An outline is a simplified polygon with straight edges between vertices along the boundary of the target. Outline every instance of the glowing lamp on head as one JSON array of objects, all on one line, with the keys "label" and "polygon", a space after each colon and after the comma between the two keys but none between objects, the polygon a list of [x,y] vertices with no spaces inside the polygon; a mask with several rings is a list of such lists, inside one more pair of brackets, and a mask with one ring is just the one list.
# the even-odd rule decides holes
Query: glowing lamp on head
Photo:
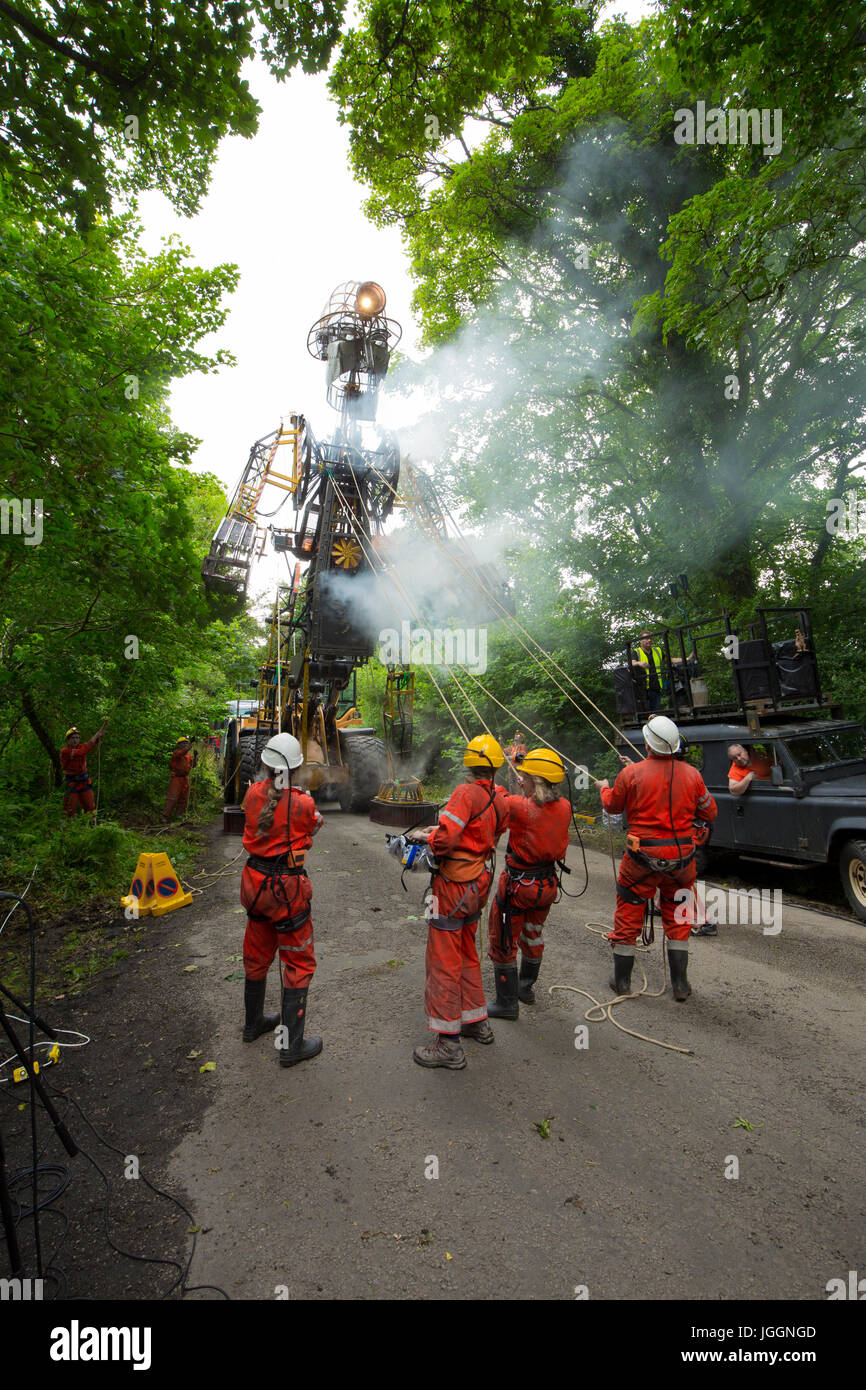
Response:
[{"label": "glowing lamp on head", "polygon": [[386,299],[385,293],[381,286],[374,282],[363,282],[357,292],[355,304],[356,310],[362,318],[368,319],[382,313],[385,307]]}]

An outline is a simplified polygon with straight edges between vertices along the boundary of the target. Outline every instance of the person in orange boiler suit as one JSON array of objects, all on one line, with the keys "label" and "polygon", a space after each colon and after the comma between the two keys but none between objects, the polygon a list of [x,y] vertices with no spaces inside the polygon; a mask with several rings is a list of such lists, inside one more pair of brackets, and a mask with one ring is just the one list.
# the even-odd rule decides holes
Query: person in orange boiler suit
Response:
[{"label": "person in orange boiler suit", "polygon": [[189,775],[191,768],[197,763],[197,753],[190,752],[191,742],[187,736],[180,736],[170,759],[170,779],[162,819],[168,822],[175,813],[183,815],[187,807],[189,798]]},{"label": "person in orange boiler suit", "polygon": [[66,790],[64,798],[64,808],[67,819],[73,819],[80,809],[89,814],[95,809],[91,778],[87,770],[87,756],[100,742],[104,735],[108,720],[106,719],[95,735],[82,744],[80,731],[74,726],[67,731],[65,736],[66,742],[59,752],[60,761],[66,780]]}]

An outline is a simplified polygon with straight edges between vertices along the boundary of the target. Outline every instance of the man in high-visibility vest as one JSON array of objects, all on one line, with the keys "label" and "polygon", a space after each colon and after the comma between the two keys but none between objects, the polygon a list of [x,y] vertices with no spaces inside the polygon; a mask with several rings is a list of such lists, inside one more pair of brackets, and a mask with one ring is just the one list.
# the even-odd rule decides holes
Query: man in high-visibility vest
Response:
[{"label": "man in high-visibility vest", "polygon": [[647,630],[641,633],[638,646],[634,649],[635,655],[631,666],[644,669],[646,673],[649,708],[650,712],[657,711],[661,708],[663,655],[661,648],[654,646],[651,635]]}]

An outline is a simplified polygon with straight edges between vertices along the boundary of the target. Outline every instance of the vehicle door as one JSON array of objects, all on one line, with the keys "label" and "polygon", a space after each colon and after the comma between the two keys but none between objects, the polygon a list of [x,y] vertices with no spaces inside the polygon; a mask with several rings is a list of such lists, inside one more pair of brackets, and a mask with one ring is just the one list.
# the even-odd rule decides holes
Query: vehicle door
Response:
[{"label": "vehicle door", "polygon": [[806,728],[800,736],[786,735],[785,752],[792,765],[797,768],[805,793],[798,800],[800,846],[804,857],[820,862],[826,860],[831,827],[841,819],[851,827],[850,838],[863,837],[856,828],[863,825],[863,777],[866,760],[866,736],[859,726],[851,725],[826,729],[813,733]]},{"label": "vehicle door", "polygon": [[687,759],[701,771],[706,786],[716,802],[718,811],[717,819],[712,823],[710,843],[711,848],[724,849],[733,847],[732,800],[727,788],[727,771],[730,764],[726,754],[726,745],[709,741],[704,744],[692,742]]},{"label": "vehicle door", "polygon": [[[751,850],[778,850],[788,856],[797,856],[799,841],[799,806],[794,790],[792,770],[781,743],[766,736],[760,740],[742,743],[746,752],[769,764],[772,776],[765,778],[754,777],[747,790],[738,797],[730,796],[732,829],[734,846],[744,852]],[[781,785],[773,784],[772,767],[780,767],[782,777]]]}]

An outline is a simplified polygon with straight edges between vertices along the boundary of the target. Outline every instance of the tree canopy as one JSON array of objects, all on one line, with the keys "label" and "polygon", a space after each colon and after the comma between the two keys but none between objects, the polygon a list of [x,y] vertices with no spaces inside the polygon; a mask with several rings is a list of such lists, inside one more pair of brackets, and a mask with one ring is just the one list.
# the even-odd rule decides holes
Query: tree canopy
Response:
[{"label": "tree canopy", "polygon": [[[486,11],[477,21],[475,63],[467,54],[472,21],[458,5],[454,25],[430,23],[428,7],[374,3],[343,44],[331,83],[351,130],[353,166],[372,188],[368,208],[374,219],[402,226],[417,286],[415,301],[432,354],[403,373],[407,385],[435,383],[435,408],[416,437],[448,478],[452,500],[473,519],[496,519],[531,540],[558,574],[572,610],[600,612],[616,646],[626,625],[671,616],[666,593],[670,576],[688,571],[697,607],[745,613],[765,596],[823,602],[846,575],[856,588],[863,541],[836,544],[826,528],[827,503],[856,483],[863,460],[863,30],[861,6],[806,5],[804,24],[786,24],[780,5],[671,3],[637,27],[615,20],[595,28],[596,11],[553,6],[497,6],[513,37],[502,43]],[[698,102],[730,108],[781,108],[783,143],[678,143],[677,112]]]},{"label": "tree canopy", "polygon": [[220,139],[228,132],[250,138],[256,131],[259,108],[242,73],[243,63],[257,53],[280,81],[298,66],[311,73],[325,68],[339,32],[345,0],[292,0],[291,4],[260,0],[150,0],[142,6],[109,0],[0,0],[0,67],[5,113],[0,139],[0,174],[30,206],[74,216],[82,226],[110,207],[113,193],[159,187],[186,214],[198,207]]},{"label": "tree canopy", "polygon": [[[116,0],[0,0],[0,63],[7,99],[0,134],[0,321],[6,370],[0,383],[0,437],[7,507],[42,501],[40,543],[5,524],[1,535],[0,736],[6,782],[20,787],[32,766],[54,765],[63,727],[115,706],[131,737],[104,748],[126,789],[138,788],[178,722],[207,721],[255,664],[256,628],[202,595],[198,565],[225,500],[215,480],[190,473],[196,441],[173,427],[166,404],[172,379],[231,366],[231,354],[199,345],[221,327],[237,278],[234,267],[197,268],[177,241],[148,258],[139,250],[135,194],[158,187],[183,214],[198,208],[223,134],[254,135],[259,114],[243,66],[257,54],[277,78],[332,67],[330,82],[373,220],[404,232],[426,356],[391,375],[434,396],[430,416],[404,435],[404,450],[436,464],[437,482],[467,523],[496,527],[508,537],[522,619],[596,700],[605,700],[605,669],[635,623],[676,619],[667,583],[688,572],[693,613],[727,607],[741,619],[762,600],[812,601],[822,646],[855,713],[865,705],[850,614],[863,599],[864,536],[828,530],[827,505],[857,486],[863,461],[864,45],[861,5],[810,0],[792,22],[781,0],[668,0],[637,26],[558,0],[362,0],[346,28],[343,4],[322,0],[160,0],[132,9]],[[505,632],[497,634],[488,679],[492,692],[531,721],[576,737],[581,721]],[[731,139],[684,137],[684,110],[727,113]]]}]

